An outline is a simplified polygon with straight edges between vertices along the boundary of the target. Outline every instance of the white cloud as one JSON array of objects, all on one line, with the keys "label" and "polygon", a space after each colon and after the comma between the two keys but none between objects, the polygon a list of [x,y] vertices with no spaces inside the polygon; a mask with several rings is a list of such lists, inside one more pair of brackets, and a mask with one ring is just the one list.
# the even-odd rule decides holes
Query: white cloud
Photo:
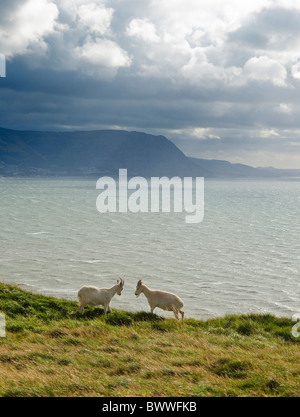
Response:
[{"label": "white cloud", "polygon": [[155,43],[160,41],[160,39],[156,32],[155,24],[151,23],[148,19],[132,19],[128,26],[127,25],[126,33],[128,36],[135,37],[142,40],[146,42]]},{"label": "white cloud", "polygon": [[196,30],[204,30],[213,43],[217,43],[223,41],[229,31],[236,29],[240,26],[242,19],[254,12],[258,12],[264,8],[269,6],[274,2],[271,0],[254,0],[250,2],[243,2],[239,0],[189,0],[189,3],[185,0],[152,0],[151,5],[151,10],[155,10],[155,15],[162,28],[164,28],[168,41],[185,37],[192,34]]},{"label": "white cloud", "polygon": [[45,50],[48,46],[45,42],[45,37],[56,30],[55,29],[59,13],[58,8],[54,2],[46,0],[29,0],[17,6],[16,10],[11,10],[5,21],[1,24],[2,28],[0,28],[0,49],[8,58],[19,54],[23,54],[29,51],[31,47],[37,47],[41,50]]},{"label": "white cloud", "polygon": [[244,67],[244,72],[246,76],[249,80],[262,81],[269,81],[277,86],[286,86],[286,82],[287,72],[284,66],[280,63],[273,59],[269,58],[266,56],[261,56],[257,57],[253,57],[247,61]]},{"label": "white cloud", "polygon": [[60,64],[64,69],[78,70],[95,78],[111,78],[115,76],[120,68],[131,66],[132,62],[127,51],[118,44],[117,35],[112,28],[112,23],[115,11],[112,7],[107,7],[105,0],[92,2],[84,0],[62,0],[61,4],[67,24],[64,30],[60,34],[67,58],[67,63],[61,60]]},{"label": "white cloud", "polygon": [[[170,79],[174,82],[200,85],[213,85],[239,87],[252,80],[271,83],[276,86],[287,86],[287,67],[295,80],[300,78],[300,64],[290,62],[295,54],[294,50],[267,50],[243,49],[243,45],[236,46],[236,52],[231,52],[230,35],[244,24],[250,16],[255,16],[264,10],[283,7],[284,0],[254,0],[245,3],[238,0],[189,0],[188,7],[186,0],[141,1],[144,5],[144,16],[140,16],[142,8],[132,8],[126,16],[127,6],[120,1],[92,0],[28,0],[15,8],[11,7],[10,14],[6,16],[6,26],[0,30],[0,50],[9,57],[32,50],[46,51],[51,47],[48,35],[56,34],[56,58],[47,64],[51,67],[53,62],[62,69],[77,69],[83,66],[76,61],[82,58],[84,63],[114,68],[131,67],[134,75]],[[290,0],[289,7],[293,8],[294,1]],[[237,55],[245,56],[238,61]],[[46,60],[39,60],[45,64]]]},{"label": "white cloud", "polygon": [[296,60],[298,61],[296,62],[292,65],[291,70],[292,76],[296,79],[300,79],[300,60]]},{"label": "white cloud", "polygon": [[[189,84],[194,84],[200,86],[213,86],[215,81],[218,85],[237,87],[246,85],[249,81],[253,80],[270,83],[276,86],[287,87],[287,68],[290,64],[293,50],[288,53],[280,48],[276,50],[247,50],[241,44],[234,53],[228,40],[232,32],[243,26],[244,22],[251,16],[257,15],[264,10],[279,7],[281,2],[274,0],[255,0],[246,3],[239,0],[213,0],[209,2],[202,0],[190,0],[187,7],[186,0],[152,0],[147,10],[150,19],[133,18],[127,27],[125,34],[147,42],[152,42],[151,46],[139,44],[131,47],[135,62],[136,74],[170,78],[176,82],[181,82],[182,78]],[[294,66],[294,77],[298,78],[298,69]],[[238,62],[238,55],[245,57]]]},{"label": "white cloud", "polygon": [[293,112],[293,107],[291,103],[280,103],[278,107],[277,106],[277,110],[281,113],[289,114]]},{"label": "white cloud", "polygon": [[104,35],[108,33],[110,28],[111,23],[114,10],[111,8],[107,8],[103,5],[98,5],[95,3],[90,3],[88,4],[84,4],[78,7],[78,17],[79,27],[80,27],[89,32],[93,32],[97,34]]},{"label": "white cloud", "polygon": [[263,138],[276,137],[280,136],[279,135],[279,133],[274,129],[264,129],[259,132],[259,136]]},{"label": "white cloud", "polygon": [[242,77],[242,69],[234,66],[228,67],[217,65],[215,65],[211,62],[209,62],[205,48],[195,48],[191,50],[191,57],[188,63],[182,67],[182,72],[183,76],[191,83],[194,83],[202,85],[211,85],[216,82],[230,86],[236,85],[241,85],[245,82]]},{"label": "white cloud", "polygon": [[75,50],[76,55],[81,59],[90,64],[101,67],[114,68],[127,67],[131,65],[131,60],[128,55],[126,51],[122,50],[118,44],[113,41],[106,39],[96,38],[96,41],[89,40],[81,47],[77,47]]},{"label": "white cloud", "polygon": [[213,133],[211,128],[193,128],[195,129],[191,129],[190,131],[187,129],[188,134],[193,137],[195,137],[199,139],[221,139],[220,136]]}]

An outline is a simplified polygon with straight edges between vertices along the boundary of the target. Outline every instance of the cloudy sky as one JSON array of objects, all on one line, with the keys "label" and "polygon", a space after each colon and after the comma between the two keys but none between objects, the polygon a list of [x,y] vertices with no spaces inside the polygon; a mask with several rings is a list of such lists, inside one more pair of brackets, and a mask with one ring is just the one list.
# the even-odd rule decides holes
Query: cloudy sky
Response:
[{"label": "cloudy sky", "polygon": [[0,0],[0,51],[6,58],[6,78],[0,78],[0,126],[8,128],[46,130],[118,128],[165,135],[174,142],[189,156],[229,160],[257,166],[273,166],[281,168],[300,168],[300,0],[294,0],[140,0]]}]

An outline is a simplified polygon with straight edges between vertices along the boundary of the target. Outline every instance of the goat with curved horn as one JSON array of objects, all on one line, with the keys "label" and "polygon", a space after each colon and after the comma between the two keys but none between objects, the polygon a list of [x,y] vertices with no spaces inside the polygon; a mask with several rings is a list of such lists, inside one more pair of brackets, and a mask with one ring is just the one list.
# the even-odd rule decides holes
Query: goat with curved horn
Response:
[{"label": "goat with curved horn", "polygon": [[120,296],[124,287],[124,280],[120,277],[121,281],[117,280],[117,284],[116,284],[110,288],[100,288],[92,286],[85,286],[81,288],[78,292],[78,298],[79,302],[80,312],[83,313],[84,307],[87,305],[100,305],[104,306],[104,311],[106,315],[107,312],[111,312],[111,301],[116,293]]}]

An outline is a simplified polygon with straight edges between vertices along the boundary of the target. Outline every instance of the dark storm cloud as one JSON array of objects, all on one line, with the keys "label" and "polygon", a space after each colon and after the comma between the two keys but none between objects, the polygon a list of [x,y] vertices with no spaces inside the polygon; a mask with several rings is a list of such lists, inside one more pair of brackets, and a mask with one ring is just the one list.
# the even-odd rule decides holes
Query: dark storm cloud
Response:
[{"label": "dark storm cloud", "polygon": [[[91,129],[116,127],[162,133],[175,141],[186,153],[213,158],[221,155],[251,163],[259,157],[261,166],[274,155],[277,166],[286,164],[286,155],[292,153],[300,158],[298,142],[299,122],[300,55],[299,51],[300,10],[287,6],[280,0],[253,1],[244,7],[236,0],[226,0],[222,17],[216,12],[219,0],[208,2],[193,1],[188,10],[183,0],[176,3],[166,0],[163,4],[156,1],[109,1],[34,0],[7,2],[0,1],[0,51],[7,54],[7,79],[0,78],[0,126],[27,129]],[[234,15],[228,13],[227,6],[233,7]]]},{"label": "dark storm cloud", "polygon": [[274,9],[266,9],[251,16],[240,28],[229,35],[229,40],[240,44],[247,45],[255,49],[289,49],[299,45],[300,25],[300,13],[294,10],[288,10],[280,8],[276,8]]}]

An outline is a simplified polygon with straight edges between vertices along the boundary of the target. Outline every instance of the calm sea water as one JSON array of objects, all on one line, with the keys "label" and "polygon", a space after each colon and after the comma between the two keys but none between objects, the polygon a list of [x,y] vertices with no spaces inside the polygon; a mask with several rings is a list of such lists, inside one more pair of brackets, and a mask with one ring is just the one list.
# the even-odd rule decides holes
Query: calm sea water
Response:
[{"label": "calm sea water", "polygon": [[[95,187],[96,181],[89,179],[1,179],[0,186],[0,281],[17,284],[24,288],[37,292],[75,300],[78,289],[87,284],[102,287],[111,287],[121,275],[125,280],[125,287],[121,297],[115,296],[111,306],[131,311],[150,310],[143,294],[136,300],[134,293],[137,281],[141,278],[149,287],[177,293],[184,300],[186,316],[205,319],[231,313],[269,312],[279,316],[290,316],[300,312],[300,278],[299,274],[300,254],[300,181],[205,181],[205,214],[203,222],[198,224],[185,224],[185,213],[150,213],[126,214],[114,213],[100,214],[96,209],[96,199],[99,193]],[[156,310],[160,314],[168,316],[173,315]]]}]

